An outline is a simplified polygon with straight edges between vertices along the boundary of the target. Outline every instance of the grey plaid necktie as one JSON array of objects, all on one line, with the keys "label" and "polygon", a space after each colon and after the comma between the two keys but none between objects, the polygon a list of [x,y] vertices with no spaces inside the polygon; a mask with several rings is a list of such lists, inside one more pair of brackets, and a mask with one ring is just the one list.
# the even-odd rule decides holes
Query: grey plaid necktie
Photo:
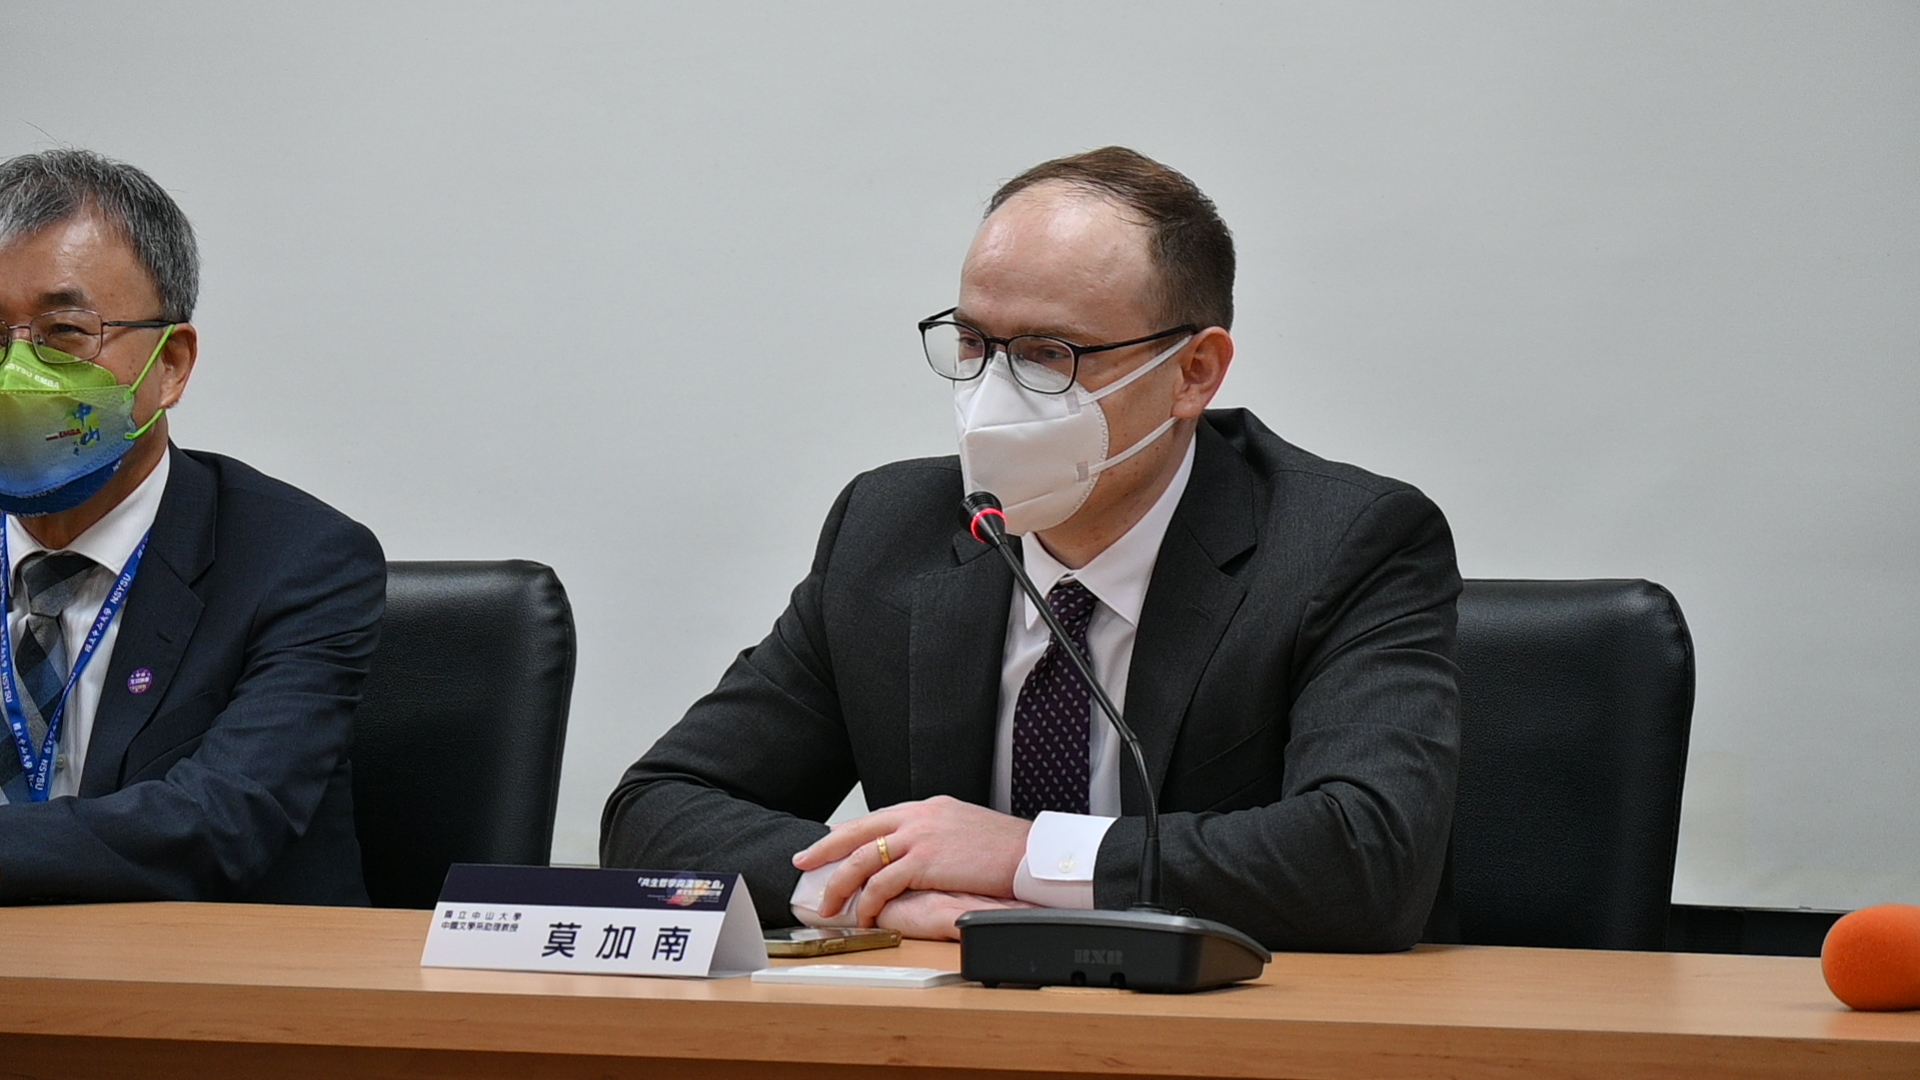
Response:
[{"label": "grey plaid necktie", "polygon": [[[25,558],[20,565],[21,594],[29,610],[13,655],[31,741],[36,749],[44,745],[49,720],[60,703],[71,668],[61,618],[98,564],[85,555],[69,552],[38,552]],[[11,779],[24,770],[16,750],[0,755],[0,779]]]},{"label": "grey plaid necktie", "polygon": [[[1047,810],[1084,814],[1089,810],[1091,688],[1054,638],[1025,681],[1016,702],[1012,759],[1011,810],[1015,816],[1030,819]],[[1087,652],[1087,626],[1098,600],[1079,582],[1070,579],[1059,582],[1046,597],[1049,605],[1084,657]]]}]

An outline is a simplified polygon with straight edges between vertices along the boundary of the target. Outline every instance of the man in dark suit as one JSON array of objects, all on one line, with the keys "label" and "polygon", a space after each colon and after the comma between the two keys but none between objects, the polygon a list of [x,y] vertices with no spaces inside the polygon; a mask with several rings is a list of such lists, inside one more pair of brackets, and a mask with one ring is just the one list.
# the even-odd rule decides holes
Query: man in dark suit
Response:
[{"label": "man in dark suit", "polygon": [[[996,193],[963,267],[958,307],[922,322],[929,363],[955,383],[961,457],[891,464],[855,479],[830,512],[811,570],[771,633],[633,767],[611,797],[602,823],[607,865],[743,871],[766,922],[875,921],[917,936],[949,936],[964,910],[1024,904],[1118,908],[1134,902],[1145,797],[1098,709],[1002,563],[969,534],[961,496],[985,488],[999,494],[1026,566],[1141,739],[1162,814],[1166,901],[1286,949],[1389,950],[1417,940],[1439,887],[1451,818],[1458,748],[1454,607],[1460,584],[1445,518],[1417,489],[1295,449],[1246,412],[1207,410],[1232,358],[1232,239],[1209,201],[1183,175],[1128,150],[1112,148],[1038,165]],[[829,830],[820,824],[857,780],[875,811]]]},{"label": "man in dark suit", "polygon": [[0,162],[0,321],[8,326],[0,375],[0,511],[5,511],[6,663],[2,667],[10,746],[0,759],[0,901],[189,899],[365,905],[347,759],[353,713],[384,607],[384,558],[371,533],[318,501],[229,458],[170,447],[166,411],[180,400],[196,359],[197,250],[190,225],[170,197],[140,170],[83,151],[57,150]]}]

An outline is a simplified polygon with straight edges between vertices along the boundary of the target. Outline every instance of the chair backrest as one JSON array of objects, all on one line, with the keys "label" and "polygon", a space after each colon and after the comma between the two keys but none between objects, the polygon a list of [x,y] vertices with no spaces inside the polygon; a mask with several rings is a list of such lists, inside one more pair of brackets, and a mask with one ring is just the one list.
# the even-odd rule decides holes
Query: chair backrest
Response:
[{"label": "chair backrest", "polygon": [[1459,602],[1458,656],[1461,675],[1461,770],[1453,839],[1452,881],[1461,941],[1479,944],[1658,950],[1664,948],[1677,843],[1680,805],[1694,694],[1692,641],[1679,607],[1667,589],[1643,580],[1538,581],[1468,580]]},{"label": "chair backrest", "polygon": [[356,823],[368,893],[376,907],[433,907],[450,864],[462,862],[546,865],[550,857],[565,731],[575,664],[574,627],[566,593],[551,567],[517,560],[494,562],[390,562],[383,632],[356,716],[352,756]]}]

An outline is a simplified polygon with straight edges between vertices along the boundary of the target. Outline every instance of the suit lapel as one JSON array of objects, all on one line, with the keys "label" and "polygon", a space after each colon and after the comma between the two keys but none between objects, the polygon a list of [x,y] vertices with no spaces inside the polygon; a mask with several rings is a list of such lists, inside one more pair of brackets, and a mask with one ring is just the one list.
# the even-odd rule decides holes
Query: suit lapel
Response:
[{"label": "suit lapel", "polygon": [[989,801],[1001,663],[1013,578],[1003,561],[961,529],[953,539],[956,566],[923,575],[916,581],[909,632],[909,761],[911,797],[919,800],[942,793],[984,806]]},{"label": "suit lapel", "polygon": [[[1244,599],[1246,588],[1220,567],[1255,546],[1257,538],[1256,478],[1223,438],[1203,421],[1196,432],[1196,456],[1189,482],[1163,539],[1143,606],[1128,679],[1125,717],[1140,739],[1155,791],[1160,791],[1193,694],[1230,621]],[[1123,764],[1121,771],[1123,813],[1144,814],[1145,799],[1133,770]]]},{"label": "suit lapel", "polygon": [[[213,560],[216,481],[210,469],[170,447],[170,472],[144,557],[126,602],[94,721],[79,792],[82,797],[97,797],[118,789],[127,747],[166,696],[204,606],[191,587]],[[129,676],[142,668],[151,674],[142,693],[129,691]]]}]

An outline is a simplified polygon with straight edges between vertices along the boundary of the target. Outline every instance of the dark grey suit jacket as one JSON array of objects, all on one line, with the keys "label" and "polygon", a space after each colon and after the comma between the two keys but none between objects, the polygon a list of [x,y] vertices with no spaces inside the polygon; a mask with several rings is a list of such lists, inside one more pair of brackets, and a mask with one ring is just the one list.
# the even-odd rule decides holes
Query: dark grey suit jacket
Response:
[{"label": "dark grey suit jacket", "polygon": [[[1238,927],[1275,949],[1394,950],[1417,941],[1441,879],[1454,799],[1458,744],[1454,604],[1460,588],[1450,533],[1441,512],[1415,488],[1295,449],[1242,410],[1210,412],[1199,428],[1194,468],[1160,550],[1142,612],[1125,700],[1160,798],[1167,902]],[[629,770],[605,807],[601,849],[605,865],[743,872],[767,924],[790,924],[791,855],[826,832],[821,824],[857,780],[873,808],[941,794],[987,802],[1011,572],[967,533],[955,459],[900,462],[860,476],[841,495],[826,523],[811,570],[766,640],[737,659],[718,685]],[[1123,770],[1123,817],[1109,831],[1099,854],[1094,893],[1100,907],[1121,908],[1134,901],[1145,803],[1134,775]]]},{"label": "dark grey suit jacket", "polygon": [[[309,496],[227,457],[171,448],[170,473],[142,563],[123,610],[76,797],[0,807],[0,901],[243,900],[319,904],[367,904],[353,817],[348,759],[353,717],[384,609],[385,561],[371,532]],[[128,676],[143,667],[153,674],[146,693],[131,693]]]}]

